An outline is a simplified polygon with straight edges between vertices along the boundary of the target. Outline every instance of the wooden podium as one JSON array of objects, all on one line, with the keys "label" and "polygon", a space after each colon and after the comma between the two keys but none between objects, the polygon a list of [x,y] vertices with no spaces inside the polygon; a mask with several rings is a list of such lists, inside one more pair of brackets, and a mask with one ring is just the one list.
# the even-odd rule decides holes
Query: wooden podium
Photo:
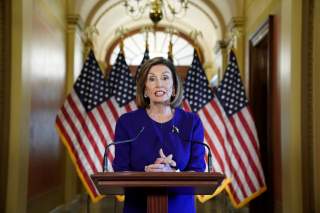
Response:
[{"label": "wooden podium", "polygon": [[120,195],[125,194],[125,191],[134,189],[135,190],[140,190],[147,194],[147,213],[164,213],[168,211],[168,194],[201,195],[206,195],[213,194],[216,189],[221,183],[225,176],[220,173],[216,173],[212,172],[208,173],[203,172],[113,172],[105,172],[103,173],[97,173],[91,176],[91,177],[100,193],[104,195]]}]

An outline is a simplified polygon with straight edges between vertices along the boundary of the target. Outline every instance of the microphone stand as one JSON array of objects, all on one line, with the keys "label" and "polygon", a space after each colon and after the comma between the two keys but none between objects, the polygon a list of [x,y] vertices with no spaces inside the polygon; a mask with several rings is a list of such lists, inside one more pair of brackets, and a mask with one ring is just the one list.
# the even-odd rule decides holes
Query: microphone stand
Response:
[{"label": "microphone stand", "polygon": [[210,172],[212,167],[212,156],[210,148],[208,145],[202,142],[196,141],[192,141],[192,143],[200,144],[205,146],[208,150],[208,159],[207,157],[208,165],[208,172]]},{"label": "microphone stand", "polygon": [[103,172],[104,172],[108,171],[108,167],[107,152],[108,151],[110,146],[120,144],[132,142],[136,140],[140,135],[143,132],[144,128],[145,127],[142,127],[139,133],[133,138],[125,140],[113,142],[109,144],[105,147],[105,150],[103,160]]}]

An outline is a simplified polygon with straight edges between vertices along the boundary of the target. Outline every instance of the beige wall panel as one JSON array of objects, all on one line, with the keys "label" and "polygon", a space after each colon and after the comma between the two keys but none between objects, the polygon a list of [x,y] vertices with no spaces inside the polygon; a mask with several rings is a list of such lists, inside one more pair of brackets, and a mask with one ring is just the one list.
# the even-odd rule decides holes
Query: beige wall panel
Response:
[{"label": "beige wall panel", "polygon": [[246,32],[248,36],[252,33],[267,19],[270,14],[275,14],[279,9],[281,5],[281,1],[277,0],[251,0],[245,2],[246,6],[245,5],[246,22],[245,27],[246,25]]},{"label": "beige wall panel", "polygon": [[27,201],[27,183],[28,171],[29,149],[29,123],[30,101],[30,75],[31,71],[30,64],[31,41],[32,13],[32,0],[10,0],[10,5],[9,14],[11,22],[10,35],[10,53],[9,58],[10,62],[10,112],[8,113],[10,117],[8,149],[8,165],[7,180],[6,203],[6,212],[17,212],[22,213],[26,211]]},{"label": "beige wall panel", "polygon": [[65,1],[54,1],[36,0],[33,9],[32,32],[32,51],[30,52],[31,60],[31,103],[30,126],[29,166],[28,183],[28,212],[47,212],[64,202],[64,151],[62,145],[59,141],[55,128],[55,117],[58,110],[62,103],[65,96],[66,71],[65,16],[64,12],[65,10]]},{"label": "beige wall panel", "polygon": [[302,6],[300,0],[282,0],[281,5],[281,46],[280,50],[281,58],[281,123],[281,129],[282,181],[282,190],[283,212],[302,212],[302,184],[301,155],[301,100],[301,32]]}]

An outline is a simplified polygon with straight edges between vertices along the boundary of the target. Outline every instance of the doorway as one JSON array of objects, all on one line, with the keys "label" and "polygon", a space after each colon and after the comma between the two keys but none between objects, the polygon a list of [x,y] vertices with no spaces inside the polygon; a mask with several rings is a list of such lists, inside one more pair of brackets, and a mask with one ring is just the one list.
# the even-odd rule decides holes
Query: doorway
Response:
[{"label": "doorway", "polygon": [[261,161],[267,185],[267,191],[255,199],[250,204],[250,212],[281,212],[281,181],[280,130],[280,105],[279,76],[277,71],[278,57],[277,53],[279,41],[278,18],[271,15],[267,21],[263,23],[251,37],[249,41],[249,100],[251,104],[251,110],[255,121],[259,139],[261,157]]}]

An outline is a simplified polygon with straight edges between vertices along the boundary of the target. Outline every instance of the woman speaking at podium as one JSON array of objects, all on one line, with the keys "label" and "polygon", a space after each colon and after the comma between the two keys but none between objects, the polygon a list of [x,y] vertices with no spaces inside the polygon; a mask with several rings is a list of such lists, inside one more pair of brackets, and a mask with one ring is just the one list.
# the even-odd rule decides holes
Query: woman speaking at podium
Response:
[{"label": "woman speaking at podium", "polygon": [[[195,113],[187,112],[179,108],[183,98],[183,94],[182,83],[177,74],[174,65],[169,61],[161,57],[156,57],[144,63],[137,77],[137,86],[136,101],[138,108],[137,110],[124,114],[118,119],[115,131],[115,141],[119,141],[134,138],[139,135],[136,140],[131,143],[120,144],[115,147],[115,157],[113,163],[114,171],[130,171],[163,172],[191,171],[202,172],[205,170],[205,164],[204,157],[205,151],[203,146],[192,142],[193,141],[203,141],[204,135],[204,130],[200,119]],[[168,195],[168,212],[195,212],[195,201],[193,195]],[[132,192],[125,195],[124,212],[136,213],[141,213],[146,212],[147,206],[147,201],[145,195]]]}]

